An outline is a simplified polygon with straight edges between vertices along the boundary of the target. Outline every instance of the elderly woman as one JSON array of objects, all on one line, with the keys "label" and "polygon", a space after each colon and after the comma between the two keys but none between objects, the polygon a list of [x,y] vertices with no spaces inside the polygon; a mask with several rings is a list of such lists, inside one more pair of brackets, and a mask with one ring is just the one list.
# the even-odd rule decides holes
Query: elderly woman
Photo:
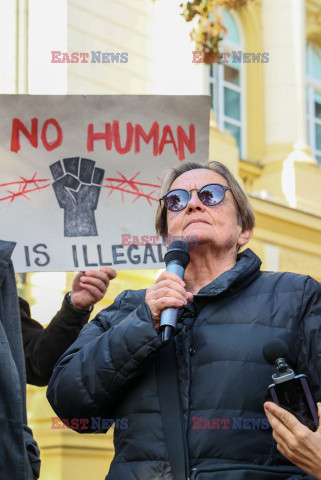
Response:
[{"label": "elderly woman", "polygon": [[117,297],[113,305],[99,313],[82,331],[77,340],[59,361],[49,382],[48,399],[60,418],[70,419],[95,417],[83,432],[106,431],[111,424],[103,419],[115,419],[115,455],[106,478],[110,480],[177,480],[172,473],[160,410],[159,390],[156,376],[157,362],[163,348],[159,331],[160,314],[166,307],[177,307],[179,312],[175,341],[182,419],[186,433],[189,464],[185,477],[197,480],[294,480],[310,478],[285,458],[278,450],[266,417],[263,406],[274,368],[263,360],[262,349],[265,343],[275,337],[281,338],[289,346],[292,367],[307,375],[316,398],[320,400],[321,344],[318,338],[321,328],[321,289],[319,283],[309,277],[290,273],[260,272],[261,261],[251,250],[239,251],[250,240],[254,225],[254,214],[243,191],[229,170],[217,161],[207,165],[185,162],[166,172],[155,228],[159,234],[197,239],[190,247],[190,262],[185,271],[184,280],[169,272],[163,272],[148,290],[126,291]]}]

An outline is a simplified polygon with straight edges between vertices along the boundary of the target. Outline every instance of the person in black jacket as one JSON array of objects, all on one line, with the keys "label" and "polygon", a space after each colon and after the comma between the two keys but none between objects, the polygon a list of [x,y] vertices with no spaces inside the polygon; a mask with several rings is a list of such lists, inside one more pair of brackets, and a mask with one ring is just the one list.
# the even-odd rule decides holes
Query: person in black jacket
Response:
[{"label": "person in black jacket", "polygon": [[170,169],[164,178],[156,220],[157,234],[190,240],[190,260],[182,280],[171,272],[163,272],[147,290],[129,290],[120,294],[111,306],[100,312],[92,322],[84,327],[75,343],[66,351],[55,368],[48,386],[47,397],[58,416],[64,419],[85,418],[89,421],[86,429],[78,429],[79,433],[104,432],[115,422],[114,440],[115,452],[106,480],[177,480],[173,473],[160,407],[160,393],[157,376],[159,355],[163,348],[159,327],[161,312],[168,307],[178,308],[178,323],[174,338],[178,375],[178,387],[189,460],[179,462],[183,469],[181,477],[193,480],[299,480],[311,478],[279,452],[263,408],[274,367],[264,360],[262,350],[265,343],[277,336],[288,344],[291,357],[288,361],[294,369],[308,376],[311,389],[317,401],[321,399],[321,285],[308,276],[284,272],[265,272],[260,270],[261,261],[250,249],[237,253],[250,240],[254,225],[254,214],[243,191],[229,170],[217,161],[205,166],[197,162],[183,162],[176,168]]},{"label": "person in black jacket", "polygon": [[39,386],[47,386],[55,364],[61,356],[76,339],[83,326],[87,323],[94,304],[101,300],[104,296],[108,286],[109,278],[115,278],[116,272],[112,269],[107,267],[103,267],[98,271],[93,271],[79,272],[73,282],[72,292],[68,293],[63,300],[62,307],[53,318],[47,327],[43,328],[41,324],[31,318],[30,308],[28,302],[19,297],[20,315],[26,370],[27,383]]},{"label": "person in black jacket", "polygon": [[14,242],[0,240],[0,478],[6,480],[35,480],[39,478],[40,466],[40,455],[38,446],[27,423],[26,400],[26,379],[21,336],[18,300],[13,264],[11,258],[15,246]]}]

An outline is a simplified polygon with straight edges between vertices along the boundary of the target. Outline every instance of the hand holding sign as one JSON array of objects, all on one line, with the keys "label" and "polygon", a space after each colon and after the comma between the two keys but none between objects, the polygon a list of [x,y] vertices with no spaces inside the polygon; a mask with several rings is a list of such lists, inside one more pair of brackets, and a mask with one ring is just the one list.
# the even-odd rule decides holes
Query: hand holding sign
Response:
[{"label": "hand holding sign", "polygon": [[116,271],[112,268],[108,267],[101,267],[99,271],[89,270],[77,274],[73,282],[71,297],[71,301],[75,307],[82,310],[86,310],[102,299],[105,296],[110,280],[114,279],[117,275]]},{"label": "hand holding sign", "polygon": [[99,196],[104,175],[104,170],[96,167],[94,161],[84,158],[74,157],[76,158],[65,158],[62,162],[58,161],[51,165],[50,168],[54,181],[53,186],[60,208],[65,209],[64,222],[64,237],[90,236],[98,236],[94,213],[97,207]]}]

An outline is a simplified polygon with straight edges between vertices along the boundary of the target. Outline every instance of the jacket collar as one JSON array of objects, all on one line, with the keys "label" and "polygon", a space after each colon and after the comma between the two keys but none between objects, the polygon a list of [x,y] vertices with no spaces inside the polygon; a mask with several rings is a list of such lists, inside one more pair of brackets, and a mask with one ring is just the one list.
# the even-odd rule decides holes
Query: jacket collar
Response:
[{"label": "jacket collar", "polygon": [[221,292],[233,293],[252,281],[260,274],[260,267],[262,263],[258,256],[250,249],[246,249],[245,251],[238,254],[237,257],[237,261],[234,267],[220,275],[220,276],[204,287],[195,295],[200,296],[213,296],[223,293]]}]

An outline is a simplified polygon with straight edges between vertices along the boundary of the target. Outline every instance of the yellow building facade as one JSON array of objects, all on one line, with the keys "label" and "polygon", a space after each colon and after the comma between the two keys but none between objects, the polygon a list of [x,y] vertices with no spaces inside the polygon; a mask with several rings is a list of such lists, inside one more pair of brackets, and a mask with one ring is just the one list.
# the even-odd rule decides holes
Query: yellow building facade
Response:
[{"label": "yellow building facade", "polygon": [[[0,16],[2,43],[6,45],[1,54],[2,70],[0,77],[0,93],[68,94],[212,94],[212,108],[210,126],[210,159],[224,162],[242,183],[249,196],[256,215],[256,229],[249,245],[262,259],[263,269],[295,272],[310,275],[321,282],[321,0],[252,0],[244,9],[224,15],[229,34],[221,46],[232,60],[235,52],[242,52],[242,62],[208,66],[192,62],[194,46],[189,39],[190,24],[186,24],[180,16],[179,1],[167,0],[118,0],[92,0],[89,4],[83,0],[58,0],[53,4],[47,0],[18,0],[16,4],[5,3]],[[112,430],[105,435],[79,435],[70,430],[55,428],[55,416],[45,397],[46,389],[28,386],[28,409],[29,421],[41,450],[42,465],[41,480],[104,479],[113,455]],[[32,304],[33,317],[47,324],[72,284],[73,274],[29,274],[20,278],[20,292]],[[128,64],[51,64],[49,53],[53,51],[86,52],[95,51],[128,52]],[[118,293],[127,288],[146,288],[153,282],[157,271],[121,271],[111,285],[104,300],[95,307],[95,312],[110,304]],[[253,54],[259,54],[268,53],[268,62],[253,61]]]}]

